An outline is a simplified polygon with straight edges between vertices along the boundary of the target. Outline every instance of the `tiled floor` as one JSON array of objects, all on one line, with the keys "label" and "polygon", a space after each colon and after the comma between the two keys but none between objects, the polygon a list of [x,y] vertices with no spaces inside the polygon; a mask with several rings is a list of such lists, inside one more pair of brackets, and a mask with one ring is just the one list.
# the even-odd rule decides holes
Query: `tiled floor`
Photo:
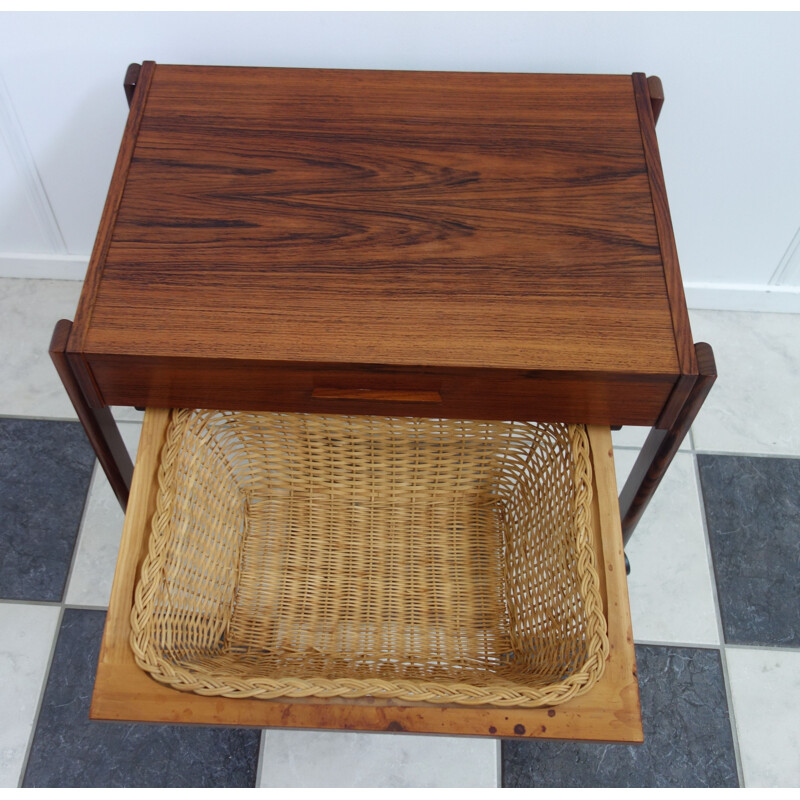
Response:
[{"label": "tiled floor", "polygon": [[[713,343],[721,377],[628,548],[633,570],[629,580],[646,740],[642,746],[447,738],[384,734],[328,733],[90,722],[86,714],[123,517],[85,442],[45,351],[56,319],[73,315],[80,286],[66,282],[0,280],[0,709],[0,786],[687,786],[797,786],[800,782],[800,436],[800,316],[692,312],[695,339]],[[620,480],[628,473],[643,438],[642,430],[626,429],[615,435]],[[124,438],[133,452],[140,429],[138,413],[120,409]]]}]

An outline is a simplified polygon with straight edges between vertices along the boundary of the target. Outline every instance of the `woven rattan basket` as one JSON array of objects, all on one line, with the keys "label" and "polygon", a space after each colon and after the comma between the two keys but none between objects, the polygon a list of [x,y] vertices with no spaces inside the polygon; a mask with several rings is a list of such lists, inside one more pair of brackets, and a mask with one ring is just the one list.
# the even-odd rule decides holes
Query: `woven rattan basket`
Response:
[{"label": "woven rattan basket", "polygon": [[179,689],[229,697],[371,697],[429,702],[531,707],[557,704],[589,689],[602,675],[608,647],[591,541],[591,469],[585,428],[568,425],[175,410],[172,414],[160,465],[158,497],[149,549],[136,590],[131,640],[137,663],[158,680]]}]

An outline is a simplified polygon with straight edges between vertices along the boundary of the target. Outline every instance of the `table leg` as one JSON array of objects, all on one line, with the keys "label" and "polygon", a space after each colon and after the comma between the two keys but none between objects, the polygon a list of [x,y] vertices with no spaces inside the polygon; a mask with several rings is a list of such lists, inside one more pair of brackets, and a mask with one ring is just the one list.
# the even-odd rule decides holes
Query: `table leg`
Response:
[{"label": "table leg", "polygon": [[651,76],[647,78],[647,83],[651,104],[652,111],[655,125],[657,123],[664,101],[664,95],[662,83],[658,76]]},{"label": "table leg", "polygon": [[50,346],[50,355],[82,425],[113,490],[123,509],[126,509],[133,472],[133,464],[109,407],[97,409],[91,408],[66,356],[66,348],[72,324],[69,320],[60,320],[55,327]]},{"label": "table leg", "polygon": [[627,544],[635,528],[694,420],[716,378],[716,366],[711,346],[705,343],[697,343],[695,349],[699,371],[697,379],[672,426],[667,429],[653,428],[648,436],[620,495],[620,509],[622,524],[623,542]]},{"label": "table leg", "polygon": [[138,80],[141,68],[141,65],[137,63],[131,63],[127,69],[123,84],[124,89],[129,108],[130,107]]}]

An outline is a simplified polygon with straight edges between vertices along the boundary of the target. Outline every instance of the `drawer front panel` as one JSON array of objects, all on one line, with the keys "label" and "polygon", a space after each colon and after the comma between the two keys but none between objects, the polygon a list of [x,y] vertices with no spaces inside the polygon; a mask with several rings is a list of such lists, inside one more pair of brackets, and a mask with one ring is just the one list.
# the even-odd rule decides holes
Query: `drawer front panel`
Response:
[{"label": "drawer front panel", "polygon": [[518,420],[617,425],[655,425],[678,378],[587,373],[524,372],[501,370],[445,370],[421,367],[409,369],[311,365],[302,368],[251,361],[175,359],[90,355],[87,359],[96,384],[102,387],[105,404],[163,407],[222,408],[241,410]]}]

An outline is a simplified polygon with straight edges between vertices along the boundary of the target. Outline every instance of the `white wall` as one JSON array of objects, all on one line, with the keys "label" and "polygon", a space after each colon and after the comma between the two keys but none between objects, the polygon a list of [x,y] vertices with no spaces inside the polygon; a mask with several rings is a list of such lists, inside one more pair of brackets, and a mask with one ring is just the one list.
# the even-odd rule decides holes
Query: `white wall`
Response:
[{"label": "white wall", "polygon": [[455,13],[72,13],[0,14],[0,274],[82,277],[107,189],[127,110],[121,83],[127,64],[149,59],[164,63],[552,72],[648,73],[661,76],[667,97],[658,132],[677,241],[690,303],[697,306],[744,307],[800,311],[800,147],[800,13],[549,13]]}]

